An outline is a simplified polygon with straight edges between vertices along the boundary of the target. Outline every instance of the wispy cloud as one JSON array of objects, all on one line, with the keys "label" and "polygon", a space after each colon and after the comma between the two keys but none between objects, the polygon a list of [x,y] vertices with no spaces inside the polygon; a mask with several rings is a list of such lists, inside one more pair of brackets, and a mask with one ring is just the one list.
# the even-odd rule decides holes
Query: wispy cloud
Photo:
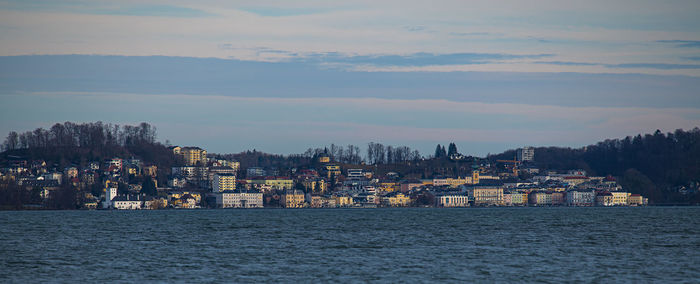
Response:
[{"label": "wispy cloud", "polygon": [[620,68],[633,69],[646,68],[651,69],[672,70],[695,69],[700,69],[700,64],[679,64],[657,63],[632,63],[610,64],[579,62],[550,61],[549,61],[536,61],[535,64],[548,64],[552,65],[575,66],[600,66],[608,68]]},{"label": "wispy cloud", "polygon": [[700,48],[700,41],[688,40],[660,40],[656,42],[663,43],[665,43],[672,44],[677,47],[690,48]]},{"label": "wispy cloud", "polygon": [[252,13],[262,16],[267,17],[279,17],[296,16],[317,14],[332,11],[331,9],[311,8],[288,8],[266,7],[242,7],[241,10]]},{"label": "wispy cloud", "polygon": [[599,66],[602,65],[597,63],[577,62],[555,61],[535,61],[534,64],[549,64],[554,65],[573,66]]},{"label": "wispy cloud", "polygon": [[141,16],[148,17],[170,17],[179,18],[202,17],[214,16],[214,14],[198,9],[182,6],[158,4],[132,4],[126,3],[119,5],[98,2],[67,1],[68,2],[54,1],[21,1],[11,0],[0,4],[0,9],[35,12],[50,12],[73,13],[101,15]]}]

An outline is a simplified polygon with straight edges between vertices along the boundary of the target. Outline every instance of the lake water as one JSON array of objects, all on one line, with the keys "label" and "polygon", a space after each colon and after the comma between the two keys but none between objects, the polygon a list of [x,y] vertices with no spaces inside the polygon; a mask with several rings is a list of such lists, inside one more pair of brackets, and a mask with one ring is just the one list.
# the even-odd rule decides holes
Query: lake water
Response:
[{"label": "lake water", "polygon": [[515,208],[415,209],[187,210],[140,211],[44,211],[0,212],[0,283],[67,282],[313,282],[458,282],[471,281],[494,282],[532,281],[637,282],[698,282],[700,278],[700,207],[648,207],[644,208]]}]

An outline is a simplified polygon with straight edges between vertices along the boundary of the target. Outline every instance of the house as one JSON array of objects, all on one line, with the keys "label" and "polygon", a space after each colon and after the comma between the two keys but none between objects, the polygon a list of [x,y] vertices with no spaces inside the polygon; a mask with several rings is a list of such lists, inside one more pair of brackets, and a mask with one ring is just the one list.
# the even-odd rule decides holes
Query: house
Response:
[{"label": "house", "polygon": [[598,192],[596,195],[596,205],[601,206],[613,206],[613,196],[614,195],[609,192],[606,191],[602,192]]},{"label": "house", "polygon": [[645,205],[644,200],[644,198],[639,194],[630,194],[630,195],[628,198],[628,205],[633,206],[638,206]]},{"label": "house", "polygon": [[349,207],[354,205],[354,202],[352,197],[344,195],[334,195],[333,198],[335,202],[336,206],[341,207]]},{"label": "house", "polygon": [[628,198],[630,195],[630,193],[617,191],[613,191],[609,193],[611,193],[613,197],[612,198],[612,205],[615,206],[626,206],[630,203],[628,203]]},{"label": "house", "polygon": [[422,182],[418,180],[408,180],[400,183],[400,191],[404,193],[411,191],[424,185],[423,182]]},{"label": "house", "polygon": [[552,192],[551,195],[551,204],[557,206],[564,205],[566,200],[565,199],[565,193],[563,192]]},{"label": "house", "polygon": [[536,206],[545,206],[552,205],[552,194],[548,192],[531,192],[529,195],[529,204]]},{"label": "house", "polygon": [[404,207],[410,205],[411,200],[410,197],[401,192],[392,192],[381,198],[381,203],[385,205],[385,206],[394,207]]},{"label": "house", "polygon": [[298,190],[287,190],[281,197],[281,203],[283,207],[288,208],[300,208],[304,207],[305,200],[305,196],[303,192]]},{"label": "house", "polygon": [[187,193],[176,197],[170,198],[170,199],[169,203],[175,208],[184,208],[189,209],[198,208],[199,201],[197,199],[194,195]]}]

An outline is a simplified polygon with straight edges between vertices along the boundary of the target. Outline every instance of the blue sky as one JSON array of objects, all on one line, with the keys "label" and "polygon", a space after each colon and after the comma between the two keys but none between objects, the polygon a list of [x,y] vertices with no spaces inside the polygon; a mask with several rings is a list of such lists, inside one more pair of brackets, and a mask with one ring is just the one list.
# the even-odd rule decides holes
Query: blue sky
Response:
[{"label": "blue sky", "polygon": [[364,144],[371,141],[414,146],[428,155],[437,143],[455,142],[467,154],[483,155],[525,145],[583,146],[606,138],[700,126],[700,3],[696,1],[436,1],[344,1],[340,4],[322,1],[22,1],[0,1],[0,133],[48,126],[59,121],[104,121],[124,124],[148,121],[158,126],[160,139],[183,145],[199,145],[213,152],[237,152],[252,148],[275,153],[301,153],[308,147],[330,144]]}]

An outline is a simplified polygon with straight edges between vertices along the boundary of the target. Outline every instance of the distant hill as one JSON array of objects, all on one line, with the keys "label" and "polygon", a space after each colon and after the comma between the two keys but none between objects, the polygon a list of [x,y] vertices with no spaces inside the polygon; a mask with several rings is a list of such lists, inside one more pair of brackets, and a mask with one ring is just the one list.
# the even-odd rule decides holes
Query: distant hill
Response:
[{"label": "distant hill", "polygon": [[[629,136],[623,139],[610,139],[583,148],[539,147],[535,149],[535,165],[544,169],[558,170],[583,169],[593,175],[610,175],[618,177],[621,184],[629,191],[642,194],[657,203],[700,202],[700,194],[683,194],[683,188],[697,188],[700,181],[700,129],[696,128],[686,131],[679,129],[672,133],[662,133],[657,130],[654,134],[638,135],[633,137]],[[510,150],[500,154],[489,156],[489,160],[512,159],[515,155],[515,150]]]},{"label": "distant hill", "polygon": [[64,123],[57,123],[49,129],[40,128],[22,133],[10,132],[3,144],[4,152],[0,153],[0,166],[7,166],[12,160],[44,160],[49,166],[56,167],[61,169],[73,165],[86,167],[88,162],[97,161],[102,161],[116,157],[126,158],[131,157],[139,159],[144,162],[158,167],[159,177],[166,178],[172,166],[178,162],[174,154],[166,145],[156,142],[156,128],[144,122],[136,126],[127,125],[121,126],[99,122],[78,124],[70,122]]}]

